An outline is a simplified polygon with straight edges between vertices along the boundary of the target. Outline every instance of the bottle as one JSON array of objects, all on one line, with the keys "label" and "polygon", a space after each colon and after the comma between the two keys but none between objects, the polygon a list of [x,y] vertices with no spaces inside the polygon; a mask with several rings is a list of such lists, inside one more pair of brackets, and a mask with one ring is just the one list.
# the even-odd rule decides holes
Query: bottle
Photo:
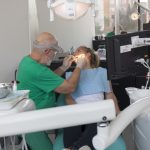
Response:
[{"label": "bottle", "polygon": [[13,91],[17,91],[17,82],[15,80],[13,83]]},{"label": "bottle", "polygon": [[72,55],[74,51],[74,47],[72,46],[69,50],[69,54]]}]

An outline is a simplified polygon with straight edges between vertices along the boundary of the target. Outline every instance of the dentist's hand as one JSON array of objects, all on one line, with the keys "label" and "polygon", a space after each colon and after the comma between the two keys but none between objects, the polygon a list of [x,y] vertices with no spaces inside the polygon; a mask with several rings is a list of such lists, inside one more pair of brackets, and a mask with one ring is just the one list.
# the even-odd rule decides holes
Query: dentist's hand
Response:
[{"label": "dentist's hand", "polygon": [[68,55],[68,56],[64,58],[63,63],[61,67],[62,70],[66,71],[71,65],[74,59],[73,60],[74,56],[70,55]]},{"label": "dentist's hand", "polygon": [[77,65],[75,66],[79,68],[82,69],[86,66],[87,62],[87,57],[86,59],[85,55],[82,55],[76,59],[76,63]]}]

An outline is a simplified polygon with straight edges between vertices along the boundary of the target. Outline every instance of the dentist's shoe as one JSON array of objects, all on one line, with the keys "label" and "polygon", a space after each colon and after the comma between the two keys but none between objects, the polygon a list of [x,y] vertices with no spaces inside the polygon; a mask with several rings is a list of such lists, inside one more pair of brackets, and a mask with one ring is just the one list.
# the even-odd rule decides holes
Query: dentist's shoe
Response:
[{"label": "dentist's shoe", "polygon": [[79,150],[91,150],[91,148],[89,146],[85,145],[86,146],[82,146]]}]

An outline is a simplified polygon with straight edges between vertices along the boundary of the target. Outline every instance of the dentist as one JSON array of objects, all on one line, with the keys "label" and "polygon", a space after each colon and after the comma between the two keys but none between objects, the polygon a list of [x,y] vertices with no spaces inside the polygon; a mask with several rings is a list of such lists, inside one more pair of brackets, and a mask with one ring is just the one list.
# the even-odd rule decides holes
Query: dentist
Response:
[{"label": "dentist", "polygon": [[[55,96],[55,92],[60,93],[70,93],[74,91],[78,83],[80,75],[81,70],[86,64],[86,58],[82,58],[84,57],[78,59],[76,67],[73,72],[71,76],[66,80],[61,77],[60,77],[71,65],[73,61],[73,56],[69,56],[64,59],[62,66],[61,66],[54,71],[53,71],[47,67],[52,61],[55,55],[60,49],[60,48],[57,41],[54,36],[50,33],[46,32],[42,32],[44,33],[39,34],[36,39],[33,43],[33,48],[30,55],[24,57],[21,61],[18,68],[17,77],[17,81],[19,81],[19,84],[17,86],[18,90],[30,90],[29,97],[30,98],[34,101],[37,109],[39,109],[50,108],[55,107],[56,98]],[[27,143],[32,150],[52,150],[53,148],[52,144],[46,132],[42,131],[43,132],[39,132],[26,134],[26,139]]]}]

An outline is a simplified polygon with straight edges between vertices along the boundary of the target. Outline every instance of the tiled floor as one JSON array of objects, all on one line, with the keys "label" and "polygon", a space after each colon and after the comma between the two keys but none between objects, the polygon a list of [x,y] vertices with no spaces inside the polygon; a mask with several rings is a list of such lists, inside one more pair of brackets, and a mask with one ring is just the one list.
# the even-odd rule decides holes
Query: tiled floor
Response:
[{"label": "tiled floor", "polygon": [[133,140],[133,136],[132,125],[130,125],[124,130],[123,135],[124,139],[126,143],[127,149],[128,150],[138,150],[135,145],[134,141]]}]

